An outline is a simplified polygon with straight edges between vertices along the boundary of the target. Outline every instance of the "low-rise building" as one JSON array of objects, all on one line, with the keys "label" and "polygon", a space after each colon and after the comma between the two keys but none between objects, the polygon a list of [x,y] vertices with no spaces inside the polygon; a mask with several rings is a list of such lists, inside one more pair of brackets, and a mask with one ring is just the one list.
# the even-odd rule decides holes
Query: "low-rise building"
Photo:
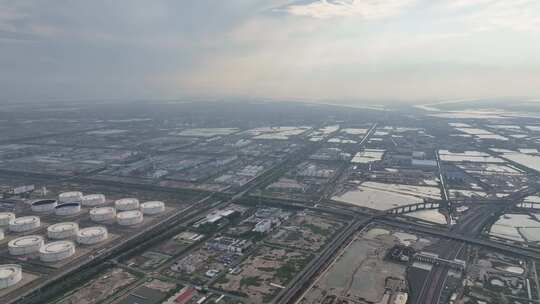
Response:
[{"label": "low-rise building", "polygon": [[264,219],[257,223],[253,229],[254,232],[265,233],[270,231],[272,227],[272,221],[269,219]]},{"label": "low-rise building", "polygon": [[252,245],[251,241],[238,239],[228,237],[220,236],[222,237],[217,237],[207,242],[207,248],[212,250],[223,251],[234,253],[242,253],[246,250]]}]

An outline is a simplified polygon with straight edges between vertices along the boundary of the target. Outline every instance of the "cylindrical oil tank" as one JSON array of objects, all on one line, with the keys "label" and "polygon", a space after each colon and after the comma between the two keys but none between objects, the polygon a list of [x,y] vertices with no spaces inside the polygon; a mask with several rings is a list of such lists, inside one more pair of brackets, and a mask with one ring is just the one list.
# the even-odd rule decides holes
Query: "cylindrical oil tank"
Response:
[{"label": "cylindrical oil tank", "polygon": [[124,198],[115,201],[115,206],[118,211],[126,211],[139,209],[139,203],[138,199],[134,198]]},{"label": "cylindrical oil tank", "polygon": [[73,222],[65,222],[61,223],[57,223],[47,227],[47,234],[48,238],[53,239],[63,239],[72,237],[77,235],[79,228],[78,224]]},{"label": "cylindrical oil tank", "polygon": [[87,195],[83,196],[82,201],[82,205],[86,207],[90,207],[99,206],[106,204],[106,200],[105,195],[101,194],[89,194],[91,195]]},{"label": "cylindrical oil tank", "polygon": [[0,265],[0,289],[3,289],[8,288],[15,285],[22,280],[22,269],[20,265],[12,264],[7,264],[3,265]]},{"label": "cylindrical oil tank", "polygon": [[46,199],[44,200],[38,200],[31,203],[31,210],[35,212],[49,212],[54,210],[54,209],[58,204],[56,200],[50,199]]},{"label": "cylindrical oil tank", "polygon": [[97,227],[92,227],[84,228],[79,231],[77,235],[77,242],[81,244],[88,245],[95,244],[104,241],[108,238],[108,233],[107,228],[100,226],[95,226]]},{"label": "cylindrical oil tank", "polygon": [[37,235],[28,235],[11,240],[8,244],[8,250],[11,255],[24,255],[33,253],[38,252],[41,247],[44,243],[44,237]]},{"label": "cylindrical oil tank", "polygon": [[26,216],[22,217],[19,217],[14,219],[10,221],[9,226],[9,230],[13,232],[23,232],[32,230],[40,227],[40,218],[36,216]]},{"label": "cylindrical oil tank", "polygon": [[0,227],[3,226],[9,226],[10,221],[14,219],[15,219],[15,214],[11,212],[0,212]]},{"label": "cylindrical oil tank", "polygon": [[117,213],[117,221],[119,225],[125,226],[129,226],[139,224],[143,221],[143,213],[138,210],[129,210],[131,211],[126,211]]},{"label": "cylindrical oil tank", "polygon": [[165,206],[164,202],[160,201],[149,201],[141,204],[141,211],[142,211],[144,215],[150,215],[157,214],[161,213],[165,211]]},{"label": "cylindrical oil tank", "polygon": [[116,217],[116,212],[115,208],[111,207],[98,207],[90,210],[90,217],[92,221],[99,222],[110,221],[115,219]]},{"label": "cylindrical oil tank", "polygon": [[81,211],[81,207],[80,203],[65,203],[55,207],[55,214],[61,216],[73,215],[77,214]]},{"label": "cylindrical oil tank", "polygon": [[81,192],[75,191],[72,191],[68,192],[60,193],[58,199],[60,203],[81,203],[83,197],[83,193]]},{"label": "cylindrical oil tank", "polygon": [[75,254],[75,244],[70,241],[57,241],[49,243],[42,246],[39,251],[40,260],[44,262],[54,262],[62,260],[67,258]]}]

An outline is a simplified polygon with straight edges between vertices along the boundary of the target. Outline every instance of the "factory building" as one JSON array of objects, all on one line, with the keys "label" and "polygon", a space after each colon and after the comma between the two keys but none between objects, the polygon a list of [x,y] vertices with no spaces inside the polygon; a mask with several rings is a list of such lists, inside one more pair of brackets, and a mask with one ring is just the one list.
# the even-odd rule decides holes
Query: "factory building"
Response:
[{"label": "factory building", "polygon": [[263,219],[254,226],[253,230],[254,232],[265,233],[269,232],[272,228],[272,220],[268,219]]},{"label": "factory building", "polygon": [[250,241],[221,236],[214,239],[210,241],[208,241],[206,245],[208,249],[219,251],[224,251],[232,253],[242,253],[252,245]]},{"label": "factory building", "polygon": [[411,166],[423,167],[436,168],[437,166],[437,161],[433,160],[417,159],[412,159],[411,164],[413,165]]}]

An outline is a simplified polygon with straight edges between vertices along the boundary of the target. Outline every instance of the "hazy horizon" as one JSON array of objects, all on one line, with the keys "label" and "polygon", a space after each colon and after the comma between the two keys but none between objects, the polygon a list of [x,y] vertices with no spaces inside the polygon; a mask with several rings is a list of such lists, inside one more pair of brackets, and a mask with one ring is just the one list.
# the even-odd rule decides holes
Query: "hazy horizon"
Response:
[{"label": "hazy horizon", "polygon": [[259,100],[305,101],[351,105],[377,103],[426,103],[452,99],[515,97],[534,99],[540,96],[540,3],[532,0],[507,1],[503,0],[343,0],[294,0],[166,1],[93,1],[89,2],[0,0],[0,104],[24,101],[128,99]]}]

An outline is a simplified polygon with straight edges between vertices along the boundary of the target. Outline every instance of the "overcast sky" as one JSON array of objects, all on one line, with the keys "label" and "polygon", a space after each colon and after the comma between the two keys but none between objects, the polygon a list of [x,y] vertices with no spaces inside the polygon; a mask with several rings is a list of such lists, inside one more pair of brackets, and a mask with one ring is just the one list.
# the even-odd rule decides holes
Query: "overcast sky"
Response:
[{"label": "overcast sky", "polygon": [[351,103],[381,99],[418,101],[463,98],[510,96],[540,97],[540,0],[217,0],[79,0],[0,0],[0,102],[23,100],[103,99],[129,99],[236,98],[313,100]]}]

